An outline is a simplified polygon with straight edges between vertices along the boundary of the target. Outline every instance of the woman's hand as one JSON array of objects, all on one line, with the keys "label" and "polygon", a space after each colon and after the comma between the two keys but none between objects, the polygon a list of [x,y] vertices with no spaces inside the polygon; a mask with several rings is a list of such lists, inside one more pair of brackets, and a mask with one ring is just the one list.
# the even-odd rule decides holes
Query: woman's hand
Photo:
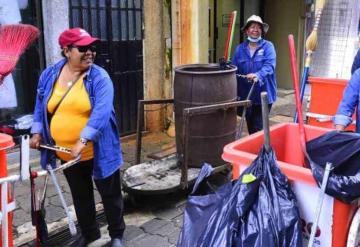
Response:
[{"label": "woman's hand", "polygon": [[250,82],[256,82],[258,79],[256,74],[254,73],[250,73],[246,75],[247,80]]},{"label": "woman's hand", "polygon": [[337,124],[335,125],[335,129],[339,131],[343,131],[345,128],[345,126]]},{"label": "woman's hand", "polygon": [[35,149],[39,149],[41,140],[42,140],[42,138],[40,134],[33,134],[33,135],[30,140],[30,148]]},{"label": "woman's hand", "polygon": [[81,140],[78,140],[75,145],[71,148],[71,153],[72,157],[76,158],[77,157],[81,154],[82,150],[84,149],[86,145],[81,142],[79,141]]}]

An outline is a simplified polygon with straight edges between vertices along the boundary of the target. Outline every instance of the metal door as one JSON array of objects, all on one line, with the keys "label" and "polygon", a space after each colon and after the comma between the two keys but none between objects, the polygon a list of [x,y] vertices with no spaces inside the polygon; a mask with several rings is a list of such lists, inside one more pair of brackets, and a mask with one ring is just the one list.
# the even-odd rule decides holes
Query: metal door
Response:
[{"label": "metal door", "polygon": [[100,38],[100,46],[95,63],[105,68],[110,75],[113,81],[115,93],[114,105],[117,116],[117,120],[121,136],[136,132],[137,101],[143,98],[143,79],[142,56],[142,10],[143,4],[142,0],[69,0],[70,14],[70,27],[81,27],[85,29],[94,36]]}]

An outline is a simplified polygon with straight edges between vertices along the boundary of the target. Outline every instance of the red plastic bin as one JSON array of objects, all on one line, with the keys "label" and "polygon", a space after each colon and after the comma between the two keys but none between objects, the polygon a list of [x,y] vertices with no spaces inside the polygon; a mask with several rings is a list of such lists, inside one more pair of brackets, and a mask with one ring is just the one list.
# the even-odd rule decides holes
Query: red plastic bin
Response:
[{"label": "red plastic bin", "polygon": [[[7,175],[7,168],[6,149],[7,149],[14,146],[16,144],[13,142],[13,138],[9,135],[4,134],[0,133],[0,177],[6,177]],[[6,247],[12,247],[13,245],[13,241],[12,220],[12,216],[13,216],[12,212],[9,212],[7,218],[8,216],[8,246]],[[0,230],[0,246],[3,247],[2,244],[2,230]],[[14,201],[12,200],[14,199],[10,197],[9,188],[8,193],[8,202]]]},{"label": "red plastic bin", "polygon": [[[348,80],[342,79],[327,78],[315,77],[309,77],[309,81],[311,85],[311,94],[309,110],[307,114],[308,118],[308,124],[310,125],[334,129],[333,124],[331,120],[319,121],[316,115],[334,116],[336,113],[341,100],[343,96],[343,92],[345,88],[348,83]],[[355,124],[351,124],[346,130],[355,130]],[[355,120],[355,113],[352,118]]]},{"label": "red plastic bin", "polygon": [[[304,160],[304,156],[301,149],[299,138],[298,124],[290,123],[281,123],[270,128],[270,135],[271,145],[274,150],[281,170],[288,177],[297,196],[299,208],[302,219],[304,241],[308,240],[310,233],[311,223],[314,218],[314,214],[317,201],[317,196],[320,190],[316,184],[310,169],[302,166]],[[322,212],[319,224],[320,231],[316,238],[314,246],[321,246],[326,247],[330,246],[339,247],[346,246],[347,237],[350,225],[357,206],[343,203],[326,195]],[[263,131],[250,135],[225,146],[222,156],[223,160],[231,163],[233,167],[233,179],[238,178],[240,174],[257,156],[263,144],[264,137]],[[330,129],[313,126],[305,125],[306,140],[310,140],[330,131]]]}]

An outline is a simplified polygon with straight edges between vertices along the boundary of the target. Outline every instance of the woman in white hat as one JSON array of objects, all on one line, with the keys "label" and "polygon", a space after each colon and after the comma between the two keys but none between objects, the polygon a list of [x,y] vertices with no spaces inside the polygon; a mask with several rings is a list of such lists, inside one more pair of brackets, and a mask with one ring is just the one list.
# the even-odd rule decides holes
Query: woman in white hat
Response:
[{"label": "woman in white hat", "polygon": [[[237,46],[232,60],[232,64],[238,67],[237,73],[243,76],[238,76],[238,100],[245,100],[249,93],[252,83],[256,83],[254,89],[250,98],[252,102],[252,106],[246,110],[246,118],[249,135],[263,129],[262,123],[261,104],[260,94],[264,91],[268,93],[269,111],[270,111],[272,104],[276,99],[276,92],[277,86],[275,70],[276,64],[276,54],[274,46],[270,41],[263,39],[263,35],[269,30],[269,25],[263,22],[259,16],[253,15],[248,18],[246,23],[242,30],[247,37],[247,40]],[[238,114],[240,115],[242,110],[241,108]]]}]

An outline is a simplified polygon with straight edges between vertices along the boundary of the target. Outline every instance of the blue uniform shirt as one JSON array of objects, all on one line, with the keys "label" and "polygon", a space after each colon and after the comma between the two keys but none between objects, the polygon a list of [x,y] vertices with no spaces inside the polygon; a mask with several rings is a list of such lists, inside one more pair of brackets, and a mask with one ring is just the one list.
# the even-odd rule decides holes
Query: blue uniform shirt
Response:
[{"label": "blue uniform shirt", "polygon": [[[258,42],[258,46],[255,51],[252,57],[251,57],[249,49],[249,43],[250,42],[246,41],[237,46],[234,55],[232,59],[232,64],[238,67],[237,73],[244,75],[251,73],[255,73],[259,80],[255,86],[251,98],[250,98],[255,105],[261,105],[261,99],[260,95],[262,91],[268,92],[268,98],[269,104],[275,102],[276,98],[276,90],[277,86],[275,69],[276,67],[276,53],[273,44],[269,41],[263,39]],[[238,85],[238,94],[239,100],[244,100],[246,99],[251,87],[251,83],[248,82],[246,78],[237,77]]]},{"label": "blue uniform shirt", "polygon": [[357,109],[356,116],[356,132],[360,133],[360,103],[359,99],[360,95],[360,69],[357,69],[352,76],[349,82],[344,91],[342,100],[341,101],[336,114],[333,121],[335,125],[339,125],[348,126],[352,121],[352,116],[356,108]]},{"label": "blue uniform shirt", "polygon": [[360,69],[360,49],[359,49],[354,59],[351,70],[351,74],[353,74],[359,67]]},{"label": "blue uniform shirt", "polygon": [[[92,64],[84,78],[84,84],[89,95],[92,110],[90,117],[86,125],[80,134],[80,137],[93,141],[94,153],[94,157],[93,178],[98,179],[105,178],[109,176],[114,172],[122,165],[123,161],[118,131],[113,104],[114,91],[112,82],[107,72],[99,66]],[[54,144],[54,140],[51,138],[47,114],[47,104],[53,90],[54,85],[66,61],[65,59],[52,66],[50,66],[43,71],[40,77],[37,89],[36,103],[34,113],[34,122],[32,126],[31,133],[38,133],[42,135],[43,142],[49,144]],[[47,164],[55,165],[55,154],[53,151],[41,149],[41,166],[45,169]]]}]

